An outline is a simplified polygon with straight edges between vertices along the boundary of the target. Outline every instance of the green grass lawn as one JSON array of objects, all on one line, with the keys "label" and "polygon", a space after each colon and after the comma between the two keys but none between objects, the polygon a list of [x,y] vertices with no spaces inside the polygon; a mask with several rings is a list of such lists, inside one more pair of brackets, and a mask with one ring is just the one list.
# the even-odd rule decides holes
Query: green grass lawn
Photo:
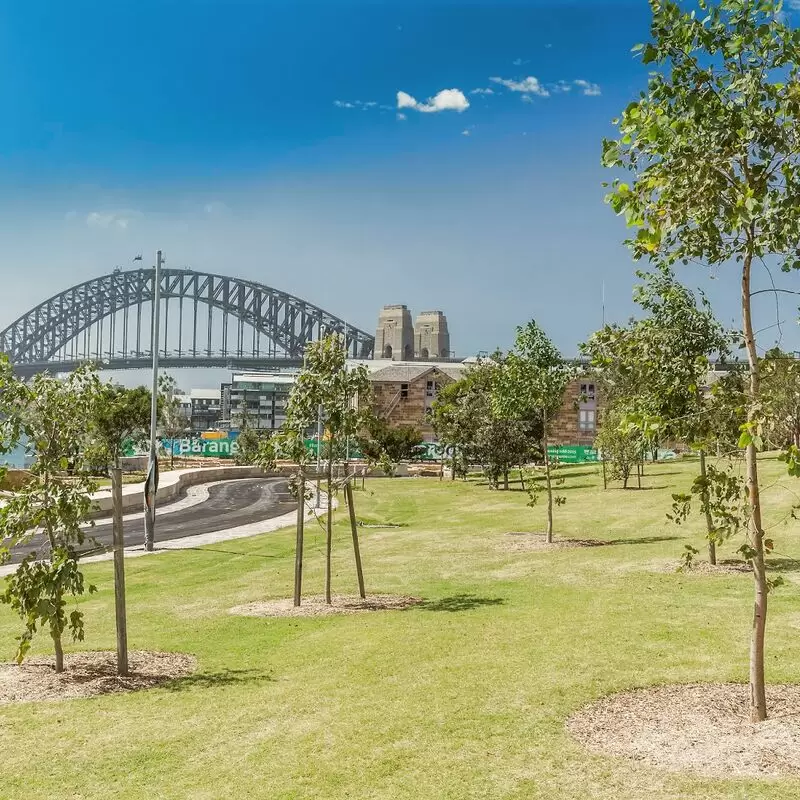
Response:
[{"label": "green grass lawn", "polygon": [[[686,540],[702,548],[699,517],[682,530],[665,520],[672,491],[688,489],[695,466],[690,462],[649,466],[642,491],[603,490],[595,467],[572,467],[556,519],[557,534],[614,541],[613,546],[542,552],[508,552],[506,531],[542,530],[544,507],[529,509],[522,491],[492,492],[482,486],[425,479],[373,480],[356,497],[359,516],[404,527],[362,529],[362,551],[369,592],[416,594],[428,602],[411,610],[312,619],[255,619],[228,615],[230,606],[291,594],[294,534],[289,531],[127,562],[130,648],[196,653],[198,674],[169,688],[84,700],[0,707],[0,798],[164,798],[205,800],[359,798],[555,798],[786,798],[800,796],[800,781],[701,779],[656,771],[630,762],[588,754],[564,732],[569,713],[607,693],[657,683],[746,680],[752,586],[749,575],[675,574],[662,569],[669,562],[677,563]],[[783,477],[779,462],[767,459],[766,523],[777,545],[774,563],[788,583],[772,596],[768,633],[767,674],[770,682],[800,682],[800,605],[798,601],[800,530],[788,514],[800,482]],[[101,592],[85,603],[88,650],[114,647],[112,565],[103,562],[85,568]],[[334,591],[354,592],[355,578],[345,513],[339,512],[336,527]],[[322,585],[323,530],[314,524],[307,527],[306,590],[318,594]],[[18,621],[0,608],[0,661],[12,657]],[[47,652],[48,640],[42,636],[33,652]]]}]

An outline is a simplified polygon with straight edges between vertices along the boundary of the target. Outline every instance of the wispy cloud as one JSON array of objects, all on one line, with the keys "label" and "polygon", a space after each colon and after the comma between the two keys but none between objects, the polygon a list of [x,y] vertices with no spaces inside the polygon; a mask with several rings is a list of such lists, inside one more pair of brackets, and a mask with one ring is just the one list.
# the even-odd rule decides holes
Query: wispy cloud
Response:
[{"label": "wispy cloud", "polygon": [[579,79],[574,81],[574,85],[580,89],[585,96],[601,96],[601,90],[598,84]]},{"label": "wispy cloud", "polygon": [[407,119],[407,115],[405,113],[399,112],[396,115],[396,119],[399,121],[404,121]]},{"label": "wispy cloud", "polygon": [[337,99],[333,101],[335,107],[345,109],[355,109],[368,110],[377,107],[378,103],[375,101],[360,101],[362,100],[346,101]]},{"label": "wispy cloud", "polygon": [[436,113],[444,111],[455,111],[460,113],[468,109],[470,104],[463,92],[458,89],[446,89],[439,92],[425,102],[418,101],[411,95],[403,91],[397,91],[397,109],[412,109],[422,113]]},{"label": "wispy cloud", "polygon": [[496,83],[505,87],[511,91],[535,95],[542,97],[546,97],[551,96],[549,92],[540,82],[536,77],[529,76],[519,81],[497,77],[490,77],[490,81]]},{"label": "wispy cloud", "polygon": [[92,211],[85,218],[86,225],[91,228],[104,229],[116,229],[123,230],[127,229],[134,217],[139,216],[138,212],[104,212]]},{"label": "wispy cloud", "polygon": [[470,91],[470,95],[494,95],[495,91],[491,88],[476,88]]},{"label": "wispy cloud", "polygon": [[525,64],[529,63],[529,60],[524,60],[521,58],[517,58],[511,63],[515,66],[521,66]]},{"label": "wispy cloud", "polygon": [[568,81],[561,80],[554,84],[550,84],[548,87],[550,91],[557,94],[560,93],[566,93],[571,92],[572,86]]},{"label": "wispy cloud", "polygon": [[789,9],[795,11],[800,11],[800,0],[788,0],[787,4]]}]

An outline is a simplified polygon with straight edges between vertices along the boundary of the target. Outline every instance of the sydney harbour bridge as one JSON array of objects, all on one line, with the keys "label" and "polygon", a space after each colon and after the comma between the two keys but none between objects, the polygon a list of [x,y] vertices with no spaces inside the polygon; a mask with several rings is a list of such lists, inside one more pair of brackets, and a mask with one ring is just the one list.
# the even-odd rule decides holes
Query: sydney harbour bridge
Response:
[{"label": "sydney harbour bridge", "polygon": [[[311,303],[258,282],[186,269],[162,269],[159,280],[161,332],[158,338],[159,361],[163,367],[220,367],[238,370],[300,365],[307,344],[334,332],[345,336],[349,357],[371,358],[374,348],[374,337]],[[77,285],[47,299],[0,332],[0,352],[6,353],[20,375],[29,375],[44,371],[67,372],[88,361],[97,363],[101,369],[137,369],[151,365],[153,341],[151,319],[155,285],[155,268],[113,272]]]}]

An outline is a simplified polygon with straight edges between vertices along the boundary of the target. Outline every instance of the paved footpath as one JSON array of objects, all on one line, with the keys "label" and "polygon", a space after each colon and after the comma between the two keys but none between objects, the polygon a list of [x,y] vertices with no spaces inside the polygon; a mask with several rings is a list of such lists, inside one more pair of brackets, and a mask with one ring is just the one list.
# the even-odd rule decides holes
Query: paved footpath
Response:
[{"label": "paved footpath", "polygon": [[[285,478],[240,479],[216,482],[208,486],[205,502],[181,500],[165,506],[156,518],[156,553],[214,543],[277,530],[293,523],[296,515],[296,502],[291,498]],[[110,521],[104,519],[97,522],[86,534],[96,542],[87,541],[82,562],[105,560],[111,557],[112,530]],[[147,555],[143,548],[144,534],[142,514],[130,514],[125,516],[124,531],[127,556]],[[23,548],[16,548],[11,563],[0,567],[0,575],[12,573],[18,562],[41,542],[41,535],[37,535]]]}]

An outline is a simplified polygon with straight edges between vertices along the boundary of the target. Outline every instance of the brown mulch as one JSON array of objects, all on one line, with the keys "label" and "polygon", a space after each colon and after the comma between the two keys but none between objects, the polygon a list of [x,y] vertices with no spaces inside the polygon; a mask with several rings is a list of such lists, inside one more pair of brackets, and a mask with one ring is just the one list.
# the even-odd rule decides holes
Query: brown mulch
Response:
[{"label": "brown mulch", "polygon": [[326,603],[323,596],[303,597],[299,607],[294,607],[292,598],[250,603],[232,608],[229,613],[237,615],[261,617],[308,617],[388,610],[403,610],[421,603],[422,599],[409,596],[383,595],[373,595],[363,599],[357,596],[347,596],[333,595],[331,605]]},{"label": "brown mulch", "polygon": [[591,539],[563,539],[555,536],[552,543],[547,543],[545,533],[518,532],[510,532],[506,534],[507,539],[499,544],[499,549],[512,552],[529,551],[536,551],[603,546],[609,544],[601,540]]},{"label": "brown mulch", "polygon": [[116,653],[110,650],[65,654],[65,671],[59,674],[54,671],[54,657],[34,657],[26,659],[22,664],[0,664],[0,704],[85,698],[114,693],[148,689],[191,674],[196,669],[196,659],[192,656],[180,653],[137,651],[129,653],[130,676],[121,677],[116,674]]},{"label": "brown mulch", "polygon": [[705,684],[655,687],[612,695],[582,709],[567,721],[567,730],[579,741],[593,752],[630,758],[641,764],[672,771],[719,778],[734,777],[771,777],[800,775],[800,685],[767,687],[768,712],[770,716],[765,722],[754,724],[749,721],[749,687],[741,684]]},{"label": "brown mulch", "polygon": [[712,575],[732,575],[752,573],[752,568],[748,563],[735,560],[723,560],[712,566],[708,561],[695,560],[690,567],[686,567],[680,561],[670,560],[653,566],[652,571],[664,573],[677,573],[683,575],[699,575],[703,576]]}]

